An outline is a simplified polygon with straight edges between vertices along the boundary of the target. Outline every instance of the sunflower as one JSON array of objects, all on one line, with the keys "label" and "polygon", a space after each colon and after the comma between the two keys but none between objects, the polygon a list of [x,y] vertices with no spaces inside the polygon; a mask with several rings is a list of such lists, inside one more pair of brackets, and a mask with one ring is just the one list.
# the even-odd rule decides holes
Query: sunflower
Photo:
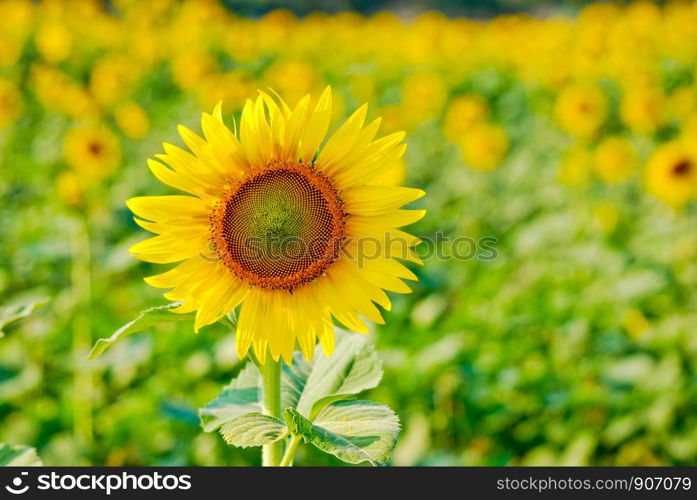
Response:
[{"label": "sunflower", "polygon": [[403,103],[410,111],[408,116],[412,126],[434,118],[439,114],[445,103],[447,96],[447,89],[440,75],[434,72],[420,72],[409,75],[405,78],[402,84],[402,99]]},{"label": "sunflower", "polygon": [[607,114],[607,101],[602,91],[598,86],[590,84],[586,85],[578,84],[573,84],[562,89],[556,100],[554,112],[558,123],[566,132],[577,138],[584,140],[593,138],[604,124]]},{"label": "sunflower", "polygon": [[39,27],[36,34],[36,46],[37,50],[44,60],[53,64],[59,63],[66,60],[70,55],[73,44],[72,35],[68,28],[61,22],[48,22]]},{"label": "sunflower", "polygon": [[481,97],[477,95],[463,95],[454,99],[450,104],[445,114],[443,122],[443,130],[445,137],[452,142],[457,143],[466,132],[474,126],[484,122],[488,117],[488,106],[486,101]]},{"label": "sunflower", "polygon": [[88,181],[97,181],[112,173],[118,165],[121,159],[121,152],[117,138],[105,125],[89,124],[74,128],[67,133],[64,144],[64,155],[67,162],[71,166]]},{"label": "sunflower", "polygon": [[17,85],[9,81],[0,79],[0,130],[8,128],[16,122],[21,116],[23,107],[21,91]]},{"label": "sunflower", "polygon": [[683,142],[675,140],[661,145],[654,152],[648,160],[645,176],[646,189],[652,194],[674,208],[680,208],[697,196],[697,154]]},{"label": "sunflower", "polygon": [[56,178],[55,183],[56,189],[61,198],[67,206],[74,207],[78,207],[83,204],[85,196],[85,187],[82,179],[80,175],[71,169],[67,169],[59,174]]},{"label": "sunflower", "polygon": [[633,131],[640,134],[652,134],[664,123],[667,106],[665,97],[660,89],[651,87],[642,86],[638,86],[627,91],[622,100],[620,108],[620,113],[622,121]]},{"label": "sunflower", "polygon": [[391,303],[384,290],[401,293],[411,292],[403,280],[417,277],[395,258],[421,263],[413,248],[420,240],[398,229],[422,218],[426,211],[400,209],[403,205],[424,196],[423,190],[381,185],[373,181],[401,158],[406,147],[402,132],[375,139],[381,120],[365,125],[367,106],[362,106],[324,142],[331,115],[331,92],[328,87],[316,102],[305,95],[292,110],[282,99],[263,92],[254,101],[248,100],[243,108],[238,135],[223,124],[220,104],[202,116],[203,138],[183,126],[178,129],[191,153],[170,144],[164,144],[165,153],[148,162],[152,173],[161,181],[189,195],[138,197],[127,202],[140,226],[158,235],[130,248],[135,257],[153,263],[179,263],[174,269],[146,279],[151,286],[170,290],[163,295],[170,300],[183,302],[174,312],[185,313],[196,311],[195,330],[213,323],[239,306],[236,346],[240,359],[252,348],[259,362],[264,363],[268,351],[275,362],[281,357],[290,364],[296,343],[306,358],[311,359],[317,338],[328,356],[334,345],[332,317],[351,331],[368,332],[364,318],[383,324],[377,304],[389,311]]},{"label": "sunflower", "polygon": [[638,162],[638,156],[632,145],[627,139],[617,136],[611,136],[602,140],[598,145],[594,154],[594,167],[597,175],[604,183],[619,183],[629,178],[635,169]]},{"label": "sunflower", "polygon": [[95,63],[91,71],[89,81],[89,89],[91,94],[97,102],[106,107],[112,107],[128,94],[140,76],[139,68],[135,65],[132,58],[118,54],[111,54],[103,57]]},{"label": "sunflower", "polygon": [[147,114],[143,108],[136,103],[131,101],[127,101],[119,105],[114,111],[114,117],[117,124],[125,136],[131,139],[141,139],[148,134],[150,126],[150,121]]},{"label": "sunflower", "polygon": [[496,125],[486,123],[482,123],[467,131],[461,141],[460,146],[463,159],[468,166],[476,170],[485,171],[491,171],[498,167],[503,161],[508,153],[509,143],[506,133],[502,128]]}]

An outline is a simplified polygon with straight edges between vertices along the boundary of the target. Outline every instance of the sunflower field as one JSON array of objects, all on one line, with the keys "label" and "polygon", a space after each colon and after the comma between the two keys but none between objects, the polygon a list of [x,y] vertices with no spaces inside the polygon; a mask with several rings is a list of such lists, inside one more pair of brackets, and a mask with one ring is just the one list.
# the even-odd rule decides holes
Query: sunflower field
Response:
[{"label": "sunflower field", "polygon": [[[201,116],[222,103],[222,118],[233,129],[247,100],[271,88],[292,107],[307,93],[318,97],[329,85],[333,104],[330,131],[366,102],[369,121],[381,116],[380,134],[406,131],[407,154],[379,177],[381,186],[406,185],[428,193],[413,204],[428,214],[408,230],[425,241],[416,248],[425,265],[407,265],[418,277],[410,294],[394,295],[383,325],[371,323],[369,338],[383,358],[384,379],[369,397],[394,409],[403,427],[391,463],[395,465],[697,465],[697,2],[594,4],[477,19],[450,17],[438,12],[312,13],[300,16],[283,9],[248,17],[215,0],[46,0],[1,0],[0,11],[0,442],[33,447],[46,465],[259,465],[257,451],[230,447],[216,434],[203,433],[197,412],[242,368],[230,330],[217,323],[195,332],[192,320],[177,321],[145,330],[120,341],[95,360],[86,359],[95,340],[108,337],[147,308],[168,303],[142,280],[166,269],[130,258],[129,248],[146,237],[124,202],[132,197],[175,193],[148,173],[146,161],[175,138],[179,123],[199,133]],[[296,455],[303,465],[337,465],[341,461],[305,446]]]}]

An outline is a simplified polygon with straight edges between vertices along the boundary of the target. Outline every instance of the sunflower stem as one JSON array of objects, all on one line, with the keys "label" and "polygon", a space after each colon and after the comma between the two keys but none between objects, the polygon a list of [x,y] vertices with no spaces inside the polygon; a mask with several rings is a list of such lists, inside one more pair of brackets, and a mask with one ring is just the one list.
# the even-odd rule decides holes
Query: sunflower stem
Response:
[{"label": "sunflower stem", "polygon": [[293,435],[290,441],[280,462],[280,466],[285,467],[292,466],[293,459],[298,446],[300,444],[301,438],[299,435]]},{"label": "sunflower stem", "polygon": [[[281,385],[281,361],[275,361],[269,356],[260,369],[262,377],[262,405],[264,414],[280,419],[281,415],[280,387]],[[283,452],[283,441],[281,440],[262,447],[262,466],[279,466]]]}]

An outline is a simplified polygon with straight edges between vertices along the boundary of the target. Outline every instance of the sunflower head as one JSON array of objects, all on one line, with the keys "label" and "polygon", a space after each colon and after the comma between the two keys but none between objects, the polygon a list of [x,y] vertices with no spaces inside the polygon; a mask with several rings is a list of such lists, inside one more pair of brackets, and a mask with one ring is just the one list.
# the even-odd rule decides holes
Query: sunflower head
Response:
[{"label": "sunflower head", "polygon": [[133,139],[142,139],[148,134],[150,126],[150,121],[147,114],[143,108],[134,102],[128,101],[118,106],[114,111],[114,117],[117,124],[126,137]]},{"label": "sunflower head", "polygon": [[70,130],[65,138],[64,153],[66,160],[78,173],[85,176],[85,180],[98,180],[106,176],[115,170],[121,158],[121,153],[116,136],[107,128],[101,125],[84,125]]},{"label": "sunflower head", "polygon": [[291,290],[317,279],[338,257],[345,231],[345,215],[341,198],[329,179],[312,167],[287,161],[270,162],[267,167],[244,178],[226,188],[210,217],[212,240],[218,255],[222,258],[229,270],[252,285],[264,288]]},{"label": "sunflower head", "polygon": [[44,22],[38,29],[36,35],[36,44],[37,50],[44,60],[50,63],[59,63],[66,60],[70,55],[73,45],[73,41],[72,36],[69,30],[63,23],[57,22]]},{"label": "sunflower head", "polygon": [[638,162],[638,156],[633,146],[627,139],[616,136],[611,136],[600,142],[594,153],[594,167],[597,175],[603,182],[610,183],[617,183],[625,180],[629,178],[635,169]]},{"label": "sunflower head", "polygon": [[595,85],[574,84],[565,87],[560,91],[555,104],[555,115],[558,123],[564,130],[573,136],[585,140],[593,138],[605,122],[608,109],[607,101],[601,89]]},{"label": "sunflower head", "polygon": [[376,304],[389,310],[391,304],[385,290],[408,294],[410,290],[401,280],[417,278],[399,260],[420,262],[413,249],[420,240],[398,229],[423,217],[423,210],[402,210],[401,206],[424,195],[420,190],[386,185],[385,176],[398,165],[403,171],[403,132],[376,138],[381,120],[366,124],[366,105],[359,109],[326,140],[331,114],[331,93],[328,88],[315,102],[307,95],[294,108],[264,92],[244,105],[238,135],[224,125],[219,104],[212,114],[202,114],[203,137],[181,126],[180,132],[191,153],[166,143],[165,152],[148,163],[157,179],[189,195],[179,195],[135,198],[127,202],[142,227],[158,235],[134,246],[130,251],[141,260],[158,263],[179,263],[167,272],[145,279],[151,285],[169,290],[164,296],[182,303],[175,312],[196,312],[195,330],[214,322],[235,308],[240,308],[236,344],[240,358],[252,348],[262,364],[268,356],[290,363],[296,344],[309,360],[318,339],[328,355],[333,349],[333,320],[354,331],[368,332],[364,318],[380,323],[384,322]]},{"label": "sunflower head", "polygon": [[508,138],[504,130],[499,126],[491,124],[483,123],[473,127],[465,133],[461,141],[461,150],[464,161],[470,167],[476,170],[485,171],[489,171],[493,170],[501,164],[505,158],[509,148],[509,143]]},{"label": "sunflower head", "polygon": [[650,86],[640,85],[627,91],[622,100],[620,108],[621,117],[624,123],[632,130],[637,133],[648,134],[655,132],[663,123],[665,119],[666,103],[665,97],[660,89],[654,88]]},{"label": "sunflower head", "polygon": [[471,95],[463,95],[456,98],[450,103],[444,117],[443,128],[444,134],[451,142],[458,142],[465,133],[475,125],[482,123],[487,119],[489,114],[487,102],[482,97],[473,94]]},{"label": "sunflower head", "polygon": [[697,196],[697,156],[693,150],[680,141],[671,141],[660,146],[649,159],[646,170],[645,182],[647,190],[655,196],[674,208],[680,208]]}]

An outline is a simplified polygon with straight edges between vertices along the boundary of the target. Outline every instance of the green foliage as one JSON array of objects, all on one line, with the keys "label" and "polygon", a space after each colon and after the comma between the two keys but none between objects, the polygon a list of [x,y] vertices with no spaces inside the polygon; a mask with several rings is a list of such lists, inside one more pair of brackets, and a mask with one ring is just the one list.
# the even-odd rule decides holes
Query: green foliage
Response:
[{"label": "green foliage", "polygon": [[285,418],[291,433],[298,435],[324,452],[334,455],[345,462],[356,464],[367,461],[374,465],[383,465],[388,462],[396,444],[399,433],[399,419],[390,408],[370,401],[349,400],[335,402],[323,408],[312,422],[292,407],[285,410]]},{"label": "green foliage", "polygon": [[0,338],[4,335],[4,329],[8,326],[31,315],[34,311],[43,306],[48,302],[46,301],[33,301],[28,303],[0,306]]},{"label": "green foliage", "polygon": [[265,415],[258,413],[247,413],[225,422],[221,427],[220,432],[227,443],[239,447],[256,447],[261,446],[275,442],[282,438],[286,435],[287,431],[286,425],[281,420]]},{"label": "green foliage", "polygon": [[290,435],[298,435],[321,450],[352,464],[367,461],[376,466],[387,463],[396,444],[399,431],[398,417],[388,407],[367,401],[353,401],[349,399],[366,390],[377,386],[382,376],[381,363],[374,349],[360,334],[338,334],[334,353],[328,359],[318,345],[312,361],[308,362],[298,352],[290,366],[284,364],[281,376],[281,404],[286,422],[261,414],[259,369],[252,363],[248,363],[238,375],[216,398],[199,411],[202,427],[209,432],[219,429],[226,442],[238,447],[262,446],[285,438]]},{"label": "green foliage", "polygon": [[44,465],[38,456],[35,449],[30,447],[19,445],[15,445],[4,443],[0,443],[0,466],[39,466]]},{"label": "green foliage", "polygon": [[259,392],[260,376],[258,368],[252,363],[247,363],[240,373],[216,398],[203,408],[199,410],[199,414],[203,429],[207,432],[213,431],[225,424],[230,422],[247,414],[257,414],[262,411]]},{"label": "green foliage", "polygon": [[171,310],[182,304],[178,303],[173,303],[168,305],[153,307],[142,311],[136,318],[120,328],[109,337],[98,339],[89,354],[88,359],[94,359],[101,355],[104,351],[118,340],[134,333],[140,332],[153,327],[165,324],[191,319],[193,314],[174,314]]},{"label": "green foliage", "polygon": [[376,387],[382,377],[382,364],[373,346],[366,343],[363,337],[345,334],[337,336],[337,344],[331,357],[326,356],[318,346],[312,362],[308,362],[298,354],[291,367],[284,367],[283,387],[293,388],[292,393],[298,399],[289,401],[286,407],[293,406],[302,414],[312,419],[331,402],[352,397],[366,390]]}]

